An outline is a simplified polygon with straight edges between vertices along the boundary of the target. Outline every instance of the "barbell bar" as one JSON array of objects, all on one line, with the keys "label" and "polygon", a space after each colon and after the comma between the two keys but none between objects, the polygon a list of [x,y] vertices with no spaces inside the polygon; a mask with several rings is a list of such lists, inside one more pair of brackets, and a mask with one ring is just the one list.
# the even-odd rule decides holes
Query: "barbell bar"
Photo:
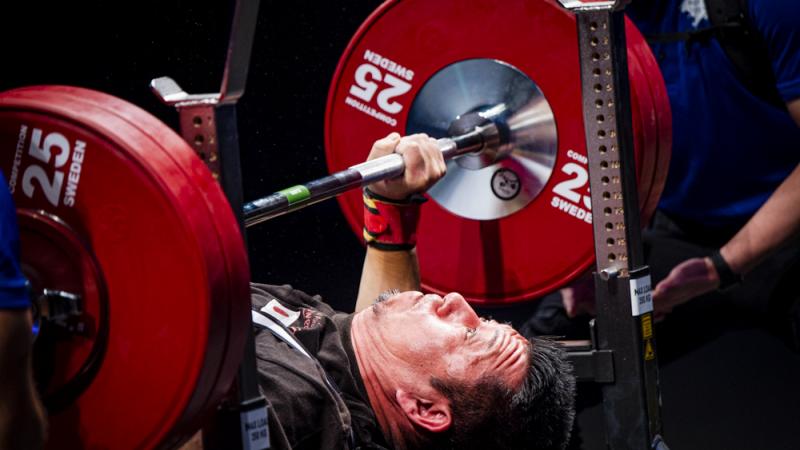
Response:
[{"label": "barbell bar", "polygon": [[[296,185],[245,204],[244,208],[245,226],[249,227],[271,219],[306,207],[333,197],[343,192],[379,181],[399,177],[404,173],[405,167],[402,155],[395,153],[354,165],[346,169],[301,185]],[[476,169],[484,167],[501,159],[507,154],[503,147],[510,141],[510,134],[506,125],[502,119],[502,104],[480,112],[472,112],[459,117],[451,125],[451,129],[469,129],[465,133],[437,140],[437,144],[446,161],[468,155],[478,156]]]}]

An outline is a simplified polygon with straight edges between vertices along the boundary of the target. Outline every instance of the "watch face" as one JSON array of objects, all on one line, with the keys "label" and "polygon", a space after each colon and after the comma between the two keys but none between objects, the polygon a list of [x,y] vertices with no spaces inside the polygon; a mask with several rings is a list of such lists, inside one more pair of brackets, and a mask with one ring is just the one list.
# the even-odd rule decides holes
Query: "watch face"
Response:
[{"label": "watch face", "polygon": [[512,170],[505,168],[501,168],[494,173],[491,179],[491,187],[494,194],[499,198],[505,200],[511,200],[519,194],[521,187],[519,176]]}]

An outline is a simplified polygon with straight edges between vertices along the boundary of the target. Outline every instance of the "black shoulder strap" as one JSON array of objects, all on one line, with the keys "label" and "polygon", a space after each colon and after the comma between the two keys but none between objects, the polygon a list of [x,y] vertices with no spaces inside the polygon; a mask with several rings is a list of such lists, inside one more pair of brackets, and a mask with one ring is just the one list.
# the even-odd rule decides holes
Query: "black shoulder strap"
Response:
[{"label": "black shoulder strap", "polygon": [[785,109],[785,103],[779,94],[766,43],[758,31],[752,25],[748,17],[747,0],[705,0],[710,26],[706,28],[685,32],[670,33],[645,36],[650,45],[682,41],[688,44],[716,37],[735,69],[737,77],[750,92],[771,104]]},{"label": "black shoulder strap", "polygon": [[766,43],[761,35],[752,24],[748,17],[747,0],[705,0],[708,15],[711,26],[717,29],[716,37],[728,57],[736,69],[739,79],[751,92],[772,104],[784,108],[785,104],[776,87],[776,80],[772,67]]}]

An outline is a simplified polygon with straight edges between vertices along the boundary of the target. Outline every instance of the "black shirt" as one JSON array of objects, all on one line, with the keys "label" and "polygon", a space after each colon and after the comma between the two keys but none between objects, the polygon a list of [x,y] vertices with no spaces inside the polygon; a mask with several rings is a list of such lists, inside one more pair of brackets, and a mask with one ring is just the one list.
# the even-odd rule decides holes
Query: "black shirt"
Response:
[{"label": "black shirt", "polygon": [[[266,307],[272,316],[281,320],[320,365],[266,330],[256,326],[256,349],[260,386],[269,404],[270,441],[273,449],[326,449],[336,450],[348,448],[348,436],[352,427],[357,449],[384,449],[388,447],[370,405],[352,348],[350,333],[353,315],[336,312],[319,298],[286,286],[251,284],[251,295],[254,311]],[[326,373],[331,383],[325,381]]]}]

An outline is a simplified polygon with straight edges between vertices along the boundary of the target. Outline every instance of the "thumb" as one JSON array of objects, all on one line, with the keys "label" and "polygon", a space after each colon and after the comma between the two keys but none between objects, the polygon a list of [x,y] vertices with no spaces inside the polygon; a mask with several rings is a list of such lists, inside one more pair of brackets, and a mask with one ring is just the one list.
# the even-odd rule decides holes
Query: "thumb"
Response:
[{"label": "thumb", "polygon": [[368,160],[374,159],[383,156],[393,153],[401,138],[400,134],[396,132],[393,132],[383,138],[375,141],[368,157]]},{"label": "thumb", "polygon": [[652,292],[652,297],[654,302],[659,300],[663,293],[664,288],[663,287],[663,281],[656,285]]}]

